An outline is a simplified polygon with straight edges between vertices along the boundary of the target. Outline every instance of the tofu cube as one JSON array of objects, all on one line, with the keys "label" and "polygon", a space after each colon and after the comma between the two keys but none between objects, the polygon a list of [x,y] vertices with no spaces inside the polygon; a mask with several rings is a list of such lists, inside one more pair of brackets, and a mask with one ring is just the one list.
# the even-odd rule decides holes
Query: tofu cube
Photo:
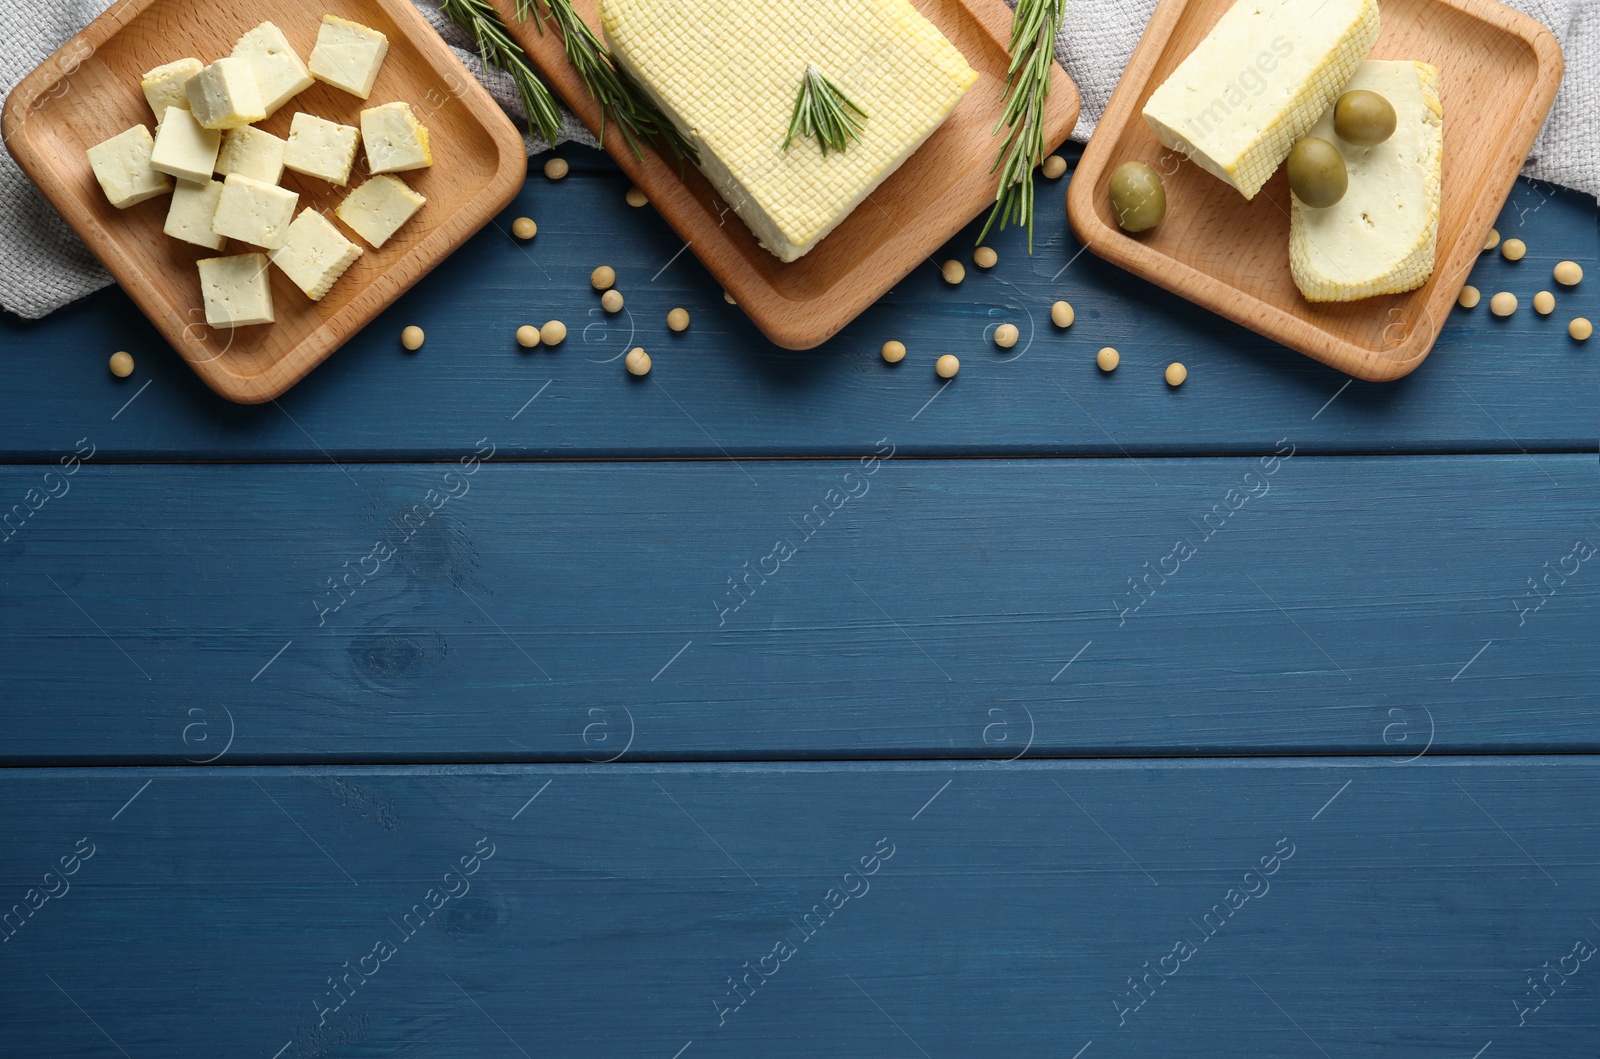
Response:
[{"label": "tofu cube", "polygon": [[159,123],[168,106],[190,109],[185,86],[188,80],[203,69],[203,64],[196,58],[184,58],[157,67],[145,73],[141,81],[141,88]]},{"label": "tofu cube", "polygon": [[215,234],[238,239],[271,250],[282,245],[298,202],[298,193],[237,174],[229,174],[224,181],[212,227]]},{"label": "tofu cube", "polygon": [[356,155],[360,136],[359,129],[302,112],[293,116],[284,159],[285,166],[294,171],[322,179],[339,186],[347,185]]},{"label": "tofu cube", "polygon": [[316,79],[364,99],[369,96],[389,46],[387,38],[382,32],[326,13],[322,18],[317,40],[310,57],[309,70]]},{"label": "tofu cube", "polygon": [[186,89],[191,109],[202,127],[214,130],[230,129],[261,120],[267,115],[250,61],[229,56],[218,60],[205,67],[187,82]]},{"label": "tofu cube", "polygon": [[303,210],[291,225],[283,245],[269,253],[269,258],[313,301],[320,300],[337,280],[364,252],[348,239],[318,211],[308,208]]},{"label": "tofu cube", "polygon": [[375,248],[380,247],[426,202],[425,198],[408,187],[400,178],[390,175],[379,175],[368,180],[349,194],[335,211],[337,217]]},{"label": "tofu cube", "polygon": [[270,116],[291,98],[312,85],[314,81],[304,61],[300,58],[279,27],[267,20],[240,37],[232,52],[233,57],[246,59],[251,66],[266,115]]},{"label": "tofu cube", "polygon": [[240,327],[274,322],[274,314],[267,272],[267,258],[258,252],[239,255],[199,260],[198,266],[207,324],[213,327]]},{"label": "tofu cube", "polygon": [[213,232],[212,225],[223,187],[220,181],[208,180],[202,183],[179,181],[174,191],[164,227],[165,234],[185,242],[215,250],[223,249],[225,238]]},{"label": "tofu cube", "polygon": [[156,169],[180,179],[198,183],[208,181],[214,171],[221,140],[221,132],[203,128],[189,109],[168,107],[157,130],[150,164]]},{"label": "tofu cube", "polygon": [[428,129],[416,119],[409,104],[405,102],[393,102],[379,107],[362,110],[360,116],[361,139],[365,147],[369,170],[373,174],[408,171],[431,166],[432,162]]},{"label": "tofu cube", "polygon": [[121,210],[171,190],[172,182],[165,174],[154,169],[151,164],[154,140],[146,126],[137,125],[88,149],[87,157],[95,176],[111,204]]},{"label": "tofu cube", "polygon": [[283,172],[286,147],[286,141],[252,126],[242,126],[227,131],[223,136],[215,171],[224,176],[235,173],[269,184],[279,184]]}]

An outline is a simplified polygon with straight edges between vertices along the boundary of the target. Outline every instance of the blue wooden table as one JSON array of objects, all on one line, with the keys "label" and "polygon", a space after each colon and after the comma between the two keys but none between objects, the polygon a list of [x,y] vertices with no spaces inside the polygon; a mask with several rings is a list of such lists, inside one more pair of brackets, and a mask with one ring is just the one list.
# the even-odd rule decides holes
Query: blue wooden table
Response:
[{"label": "blue wooden table", "polygon": [[[0,1054],[100,1057],[611,1056],[1323,1056],[1586,1056],[1600,1039],[1600,380],[1596,348],[1567,338],[1570,317],[1600,318],[1596,203],[1551,186],[1519,181],[1498,226],[1530,247],[1520,264],[1485,253],[1473,277],[1486,303],[1453,314],[1427,363],[1393,385],[1357,383],[1083,255],[1064,224],[1064,181],[1044,184],[1036,254],[1005,232],[998,267],[947,287],[930,261],[819,352],[787,353],[767,344],[602,154],[567,148],[568,179],[533,177],[506,213],[282,400],[240,408],[212,396],[115,289],[35,323],[0,318],[0,820]],[[608,317],[586,279],[597,264],[614,266],[627,309]],[[565,320],[562,347],[521,350],[515,328]],[[1569,291],[1548,278],[1558,260],[1578,260],[1591,278]],[[1487,294],[1506,289],[1525,307],[1506,321],[1487,314]],[[655,370],[634,380],[620,359],[635,344],[650,350]],[[1048,305],[1064,297],[1078,312],[1070,331],[1052,327]],[[118,348],[139,362],[127,381],[103,367]],[[540,222],[530,244],[506,234],[521,214]],[[988,340],[1003,321],[1022,333],[1008,352]],[[963,361],[949,384],[931,370],[942,352]],[[1539,289],[1558,292],[1551,317],[1527,309]],[[397,343],[409,323],[429,336],[416,354]],[[1122,351],[1114,375],[1093,366],[1103,345]],[[877,355],[888,338],[911,350],[899,366]],[[975,225],[939,255],[968,258]],[[1161,379],[1173,359],[1190,369],[1177,391]],[[693,324],[674,335],[663,319],[681,305]]]}]

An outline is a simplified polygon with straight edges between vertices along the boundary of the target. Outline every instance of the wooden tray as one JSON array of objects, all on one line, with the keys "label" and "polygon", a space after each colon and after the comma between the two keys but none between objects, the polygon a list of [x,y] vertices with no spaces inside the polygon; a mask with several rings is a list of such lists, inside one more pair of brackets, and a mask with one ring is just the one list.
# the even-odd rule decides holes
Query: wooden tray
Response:
[{"label": "wooden tray", "polygon": [[[1306,302],[1292,281],[1288,257],[1290,191],[1282,167],[1252,202],[1160,144],[1140,114],[1149,96],[1213,27],[1231,0],[1161,0],[1067,189],[1068,213],[1075,235],[1097,255],[1251,329],[1360,379],[1386,382],[1412,372],[1429,353],[1553,102],[1564,67],[1558,43],[1545,26],[1492,0],[1383,0],[1381,35],[1369,58],[1423,60],[1440,67],[1444,122],[1443,186],[1436,269],[1430,282],[1414,292],[1335,305]],[[1168,202],[1167,218],[1156,230],[1134,237],[1117,228],[1107,192],[1111,171],[1128,160],[1145,161],[1163,175]]]},{"label": "wooden tray", "polygon": [[[98,18],[19,84],[6,103],[3,122],[5,141],[22,167],[168,340],[211,388],[232,401],[264,402],[285,392],[489,220],[515,195],[526,175],[525,145],[516,129],[407,0],[273,0],[271,4],[214,6],[196,0],[126,0]],[[320,302],[312,302],[276,268],[269,268],[276,324],[216,331],[206,325],[195,261],[218,253],[167,237],[162,231],[170,199],[166,195],[120,211],[108,204],[85,157],[85,149],[136,124],[155,125],[138,82],[144,70],[187,55],[207,62],[229,53],[237,37],[267,18],[280,27],[303,58],[309,57],[324,12],[346,17],[386,33],[391,46],[368,101],[317,82],[258,127],[284,138],[296,110],[355,126],[362,107],[407,100],[430,131],[436,164],[401,177],[429,201],[381,250],[355,239],[365,252]],[[350,190],[285,170],[282,185],[301,194],[300,205],[330,211]],[[252,248],[232,240],[222,254],[249,252]],[[364,178],[364,153],[359,156],[351,187]]]},{"label": "wooden tray", "polygon": [[[765,250],[692,164],[681,175],[677,163],[646,145],[641,159],[620,135],[609,132],[604,147],[761,330],[778,345],[792,349],[811,349],[834,335],[993,202],[998,177],[989,172],[1001,139],[991,135],[1002,111],[1012,11],[1000,0],[911,0],[963,54],[980,77],[944,124],[891,176],[810,253],[787,265]],[[600,111],[565,56],[559,34],[517,19],[517,0],[494,0],[511,30],[561,97],[591,130],[598,130]],[[1045,132],[1046,146],[1054,148],[1068,137],[1079,113],[1079,93],[1058,64],[1053,69]],[[575,8],[599,34],[598,0],[575,0]]]}]

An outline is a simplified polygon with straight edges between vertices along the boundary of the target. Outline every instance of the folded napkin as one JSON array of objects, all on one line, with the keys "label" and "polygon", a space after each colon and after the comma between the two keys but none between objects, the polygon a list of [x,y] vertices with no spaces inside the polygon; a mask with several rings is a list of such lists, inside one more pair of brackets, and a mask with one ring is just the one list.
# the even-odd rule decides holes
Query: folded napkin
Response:
[{"label": "folded napkin", "polygon": [[[113,281],[22,172],[7,151],[0,154],[0,306],[25,318],[38,318]],[[1592,0],[1509,0],[1510,4],[1548,25],[1560,40],[1567,59],[1566,74],[1552,112],[1524,169],[1525,175],[1600,195],[1600,60],[1600,4]],[[1073,139],[1083,142],[1090,136],[1155,6],[1157,0],[1067,0],[1067,15],[1056,42],[1056,56],[1079,87],[1083,106]],[[45,6],[25,0],[0,0],[0,95],[7,95],[22,78],[109,5],[107,0],[66,0]],[[440,14],[431,0],[412,1],[496,100],[518,121],[526,117],[510,77],[481,63],[468,36]],[[594,137],[565,110],[559,142],[574,141],[595,145]],[[544,150],[549,145],[529,135],[529,154]]]}]

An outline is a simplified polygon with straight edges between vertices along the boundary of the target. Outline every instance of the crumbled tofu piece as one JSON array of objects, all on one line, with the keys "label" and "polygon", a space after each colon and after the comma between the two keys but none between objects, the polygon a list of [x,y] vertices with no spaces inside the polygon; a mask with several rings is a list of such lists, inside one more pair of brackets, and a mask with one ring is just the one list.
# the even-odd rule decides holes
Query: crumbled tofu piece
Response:
[{"label": "crumbled tofu piece", "polygon": [[267,20],[242,36],[233,48],[232,57],[246,59],[251,66],[266,115],[270,116],[290,99],[313,84],[314,80],[306,66],[279,27]]},{"label": "crumbled tofu piece", "polygon": [[178,181],[172,197],[164,228],[165,234],[185,242],[215,250],[221,250],[226,242],[224,237],[213,232],[212,226],[223,186],[220,181],[209,180],[202,182]]},{"label": "crumbled tofu piece", "polygon": [[267,274],[267,258],[258,252],[228,257],[201,259],[198,264],[207,325],[214,327],[238,327],[275,322],[270,287]]},{"label": "crumbled tofu piece", "polygon": [[224,135],[214,171],[224,176],[235,173],[270,184],[279,184],[283,172],[286,147],[286,141],[252,126],[243,126],[227,131]]},{"label": "crumbled tofu piece", "polygon": [[221,133],[201,126],[191,111],[177,107],[168,107],[156,132],[150,164],[158,170],[180,179],[198,183],[209,180],[214,170],[221,142]]},{"label": "crumbled tofu piece", "polygon": [[294,114],[283,162],[288,169],[325,180],[339,186],[347,185],[361,135],[359,129],[302,112]]},{"label": "crumbled tofu piece", "polygon": [[374,247],[381,247],[427,200],[407,186],[400,178],[386,174],[373,177],[349,194],[335,211],[338,218]]},{"label": "crumbled tofu piece", "polygon": [[365,147],[370,173],[375,174],[408,171],[431,166],[433,161],[429,141],[429,130],[417,120],[409,104],[405,102],[392,102],[379,107],[362,110],[360,116],[361,137]]},{"label": "crumbled tofu piece", "polygon": [[146,126],[137,125],[88,149],[87,157],[95,176],[111,204],[118,209],[123,209],[171,190],[172,182],[165,174],[154,169],[151,164],[154,140]]},{"label": "crumbled tofu piece", "polygon": [[377,30],[331,15],[323,15],[316,44],[310,56],[309,70],[316,79],[365,99],[369,96],[389,46],[387,37]]},{"label": "crumbled tofu piece", "polygon": [[185,86],[187,81],[203,69],[203,64],[196,58],[184,58],[157,67],[145,73],[141,81],[141,88],[159,123],[168,106],[190,109]]},{"label": "crumbled tofu piece", "polygon": [[298,193],[237,174],[230,174],[225,179],[213,223],[213,230],[216,234],[238,239],[271,250],[282,245],[298,202]]},{"label": "crumbled tofu piece", "polygon": [[311,208],[303,210],[290,226],[283,245],[269,254],[270,259],[312,300],[320,300],[337,280],[364,252],[348,239],[320,213]]}]

